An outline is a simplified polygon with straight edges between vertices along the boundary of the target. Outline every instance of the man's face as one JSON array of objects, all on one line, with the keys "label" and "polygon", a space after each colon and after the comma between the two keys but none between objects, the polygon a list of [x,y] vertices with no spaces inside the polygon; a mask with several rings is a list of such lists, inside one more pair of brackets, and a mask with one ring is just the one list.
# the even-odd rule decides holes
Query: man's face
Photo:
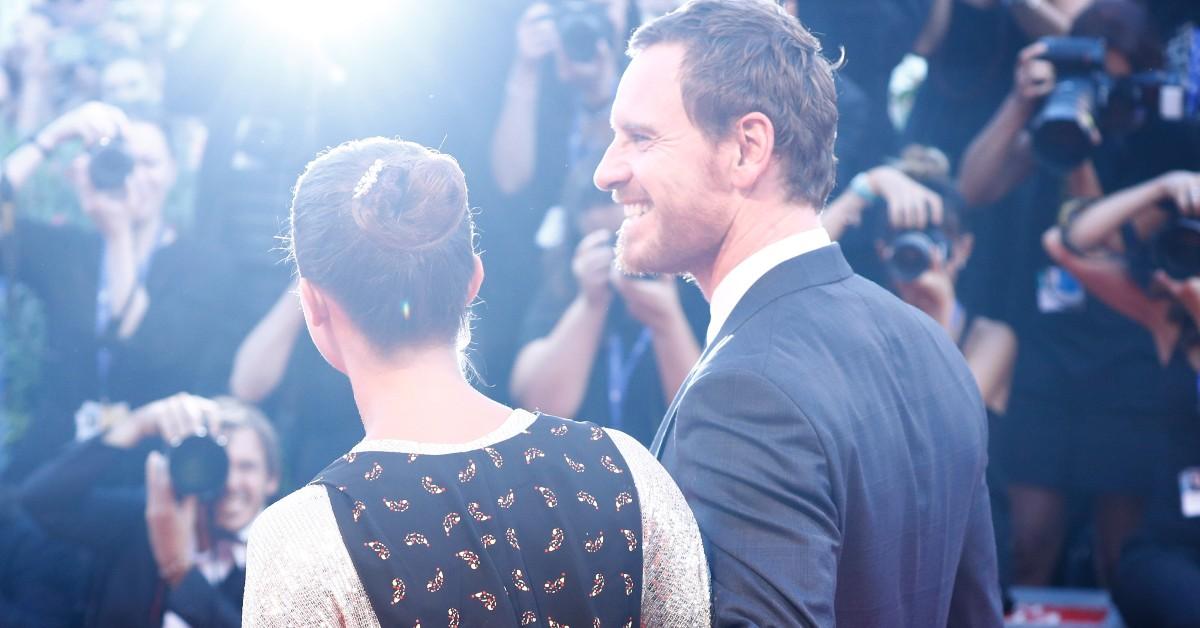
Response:
[{"label": "man's face", "polygon": [[225,448],[230,462],[225,495],[217,505],[216,514],[216,524],[225,530],[236,533],[251,523],[256,516],[265,508],[267,500],[278,490],[278,478],[271,476],[262,444],[256,432],[249,427],[239,427],[230,432]]},{"label": "man's face", "polygon": [[105,67],[101,76],[101,86],[102,100],[126,109],[137,106],[156,105],[161,98],[148,69],[144,63],[130,59],[123,59],[112,62]]},{"label": "man's face", "polygon": [[130,125],[125,139],[125,148],[135,164],[130,177],[145,189],[148,196],[146,204],[134,210],[142,211],[144,215],[134,216],[135,220],[148,218],[153,214],[161,213],[169,193],[176,180],[176,167],[165,136],[160,128],[153,124],[137,122]]},{"label": "man's face", "polygon": [[682,45],[655,45],[640,52],[631,62],[620,82],[612,109],[612,120],[615,136],[596,171],[594,181],[599,188],[613,192],[614,200],[625,208],[618,243],[618,261],[625,272],[672,274],[704,272],[710,269],[733,217],[729,202],[733,193],[725,164],[733,164],[737,147],[731,142],[712,143],[689,120],[682,101],[679,72],[684,53]]}]

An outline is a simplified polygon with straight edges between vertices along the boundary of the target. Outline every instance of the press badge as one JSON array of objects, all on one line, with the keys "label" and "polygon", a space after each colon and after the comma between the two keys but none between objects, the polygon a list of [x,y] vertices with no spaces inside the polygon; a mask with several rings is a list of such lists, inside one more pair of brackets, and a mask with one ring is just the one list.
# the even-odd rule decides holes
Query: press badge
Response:
[{"label": "press badge", "polygon": [[1183,516],[1188,518],[1200,516],[1200,466],[1182,470],[1179,475],[1179,483],[1181,499],[1181,508]]},{"label": "press badge", "polygon": [[1057,266],[1051,266],[1040,271],[1037,278],[1037,303],[1039,311],[1044,314],[1078,310],[1084,307],[1086,300],[1086,293],[1081,283],[1065,269]]}]

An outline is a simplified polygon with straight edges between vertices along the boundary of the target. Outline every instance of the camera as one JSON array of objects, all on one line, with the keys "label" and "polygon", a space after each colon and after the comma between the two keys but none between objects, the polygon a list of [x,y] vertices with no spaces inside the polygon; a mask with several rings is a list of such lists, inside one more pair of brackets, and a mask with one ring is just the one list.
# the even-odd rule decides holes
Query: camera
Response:
[{"label": "camera", "polygon": [[561,41],[565,55],[573,62],[583,63],[592,62],[596,58],[599,41],[607,39],[612,40],[613,30],[604,5],[590,0],[564,0],[556,6],[554,13],[555,25]]},{"label": "camera", "polygon": [[119,137],[105,139],[93,146],[89,151],[91,157],[88,167],[88,174],[92,187],[99,191],[113,192],[123,190],[127,179],[134,167],[134,161],[132,157],[125,149],[123,140]]},{"label": "camera", "polygon": [[170,478],[177,496],[194,495],[201,501],[212,502],[217,500],[223,495],[229,470],[229,459],[223,445],[211,436],[205,435],[191,435],[168,449],[167,454]]},{"label": "camera", "polygon": [[1055,68],[1056,84],[1030,123],[1035,153],[1044,163],[1062,170],[1069,170],[1088,158],[1095,146],[1094,139],[1106,132],[1128,132],[1151,118],[1172,122],[1200,122],[1200,87],[1190,78],[1199,68],[1186,69],[1182,72],[1151,71],[1120,78],[1110,77],[1105,68],[1107,47],[1103,39],[1082,37],[1045,37],[1040,40],[1047,48],[1040,58],[1050,62]]},{"label": "camera", "polygon": [[1200,220],[1176,215],[1161,228],[1151,241],[1149,255],[1152,266],[1163,271],[1174,280],[1183,280],[1200,275]]},{"label": "camera", "polygon": [[915,280],[932,266],[934,254],[939,251],[943,260],[948,259],[950,254],[950,241],[941,228],[934,226],[921,230],[907,230],[896,232],[888,243],[891,253],[886,263],[889,274],[898,282],[907,283]]}]

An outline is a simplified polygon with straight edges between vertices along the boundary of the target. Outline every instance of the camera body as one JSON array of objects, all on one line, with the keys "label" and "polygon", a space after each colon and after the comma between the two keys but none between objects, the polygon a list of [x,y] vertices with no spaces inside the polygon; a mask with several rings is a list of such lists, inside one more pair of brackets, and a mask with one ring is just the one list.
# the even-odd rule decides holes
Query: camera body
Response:
[{"label": "camera body", "polygon": [[92,187],[98,191],[111,192],[118,192],[124,190],[126,180],[133,170],[135,163],[133,158],[125,148],[124,141],[119,137],[114,138],[107,138],[89,148],[90,160],[88,164],[88,174]]},{"label": "camera body", "polygon": [[1035,152],[1044,163],[1061,170],[1069,170],[1089,157],[1096,145],[1095,139],[1109,132],[1128,132],[1150,119],[1184,123],[1200,123],[1200,87],[1192,78],[1194,71],[1176,72],[1150,71],[1119,78],[1111,76],[1105,69],[1107,47],[1103,39],[1082,37],[1045,37],[1040,40],[1047,48],[1040,58],[1050,62],[1055,67],[1056,85],[1029,124]]},{"label": "camera body", "polygon": [[1149,243],[1149,260],[1153,268],[1162,270],[1172,279],[1183,280],[1200,275],[1200,219],[1186,217],[1175,214],[1162,228]]},{"label": "camera body", "polygon": [[195,495],[201,502],[215,502],[223,496],[229,471],[229,459],[222,442],[208,435],[193,435],[168,448],[167,455],[170,478],[177,496]]},{"label": "camera body", "polygon": [[561,0],[554,8],[553,18],[566,57],[574,63],[587,63],[593,61],[597,54],[598,45],[601,40],[612,40],[613,28],[604,4],[588,0]]}]

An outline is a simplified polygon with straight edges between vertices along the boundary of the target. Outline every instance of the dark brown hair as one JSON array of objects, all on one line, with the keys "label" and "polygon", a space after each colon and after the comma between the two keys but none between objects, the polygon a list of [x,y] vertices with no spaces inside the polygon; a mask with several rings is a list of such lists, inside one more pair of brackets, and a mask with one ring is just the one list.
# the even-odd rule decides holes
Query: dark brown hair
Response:
[{"label": "dark brown hair", "polygon": [[291,253],[300,275],[331,294],[380,353],[385,356],[399,348],[454,341],[468,321],[467,290],[474,272],[474,230],[464,174],[453,158],[409,141],[377,137],[348,142],[325,152],[310,162],[296,183],[291,212]]},{"label": "dark brown hair", "polygon": [[1093,0],[1091,4],[1076,17],[1071,26],[1071,36],[1103,38],[1109,48],[1119,52],[1128,59],[1135,73],[1160,68],[1164,65],[1163,43],[1149,14],[1143,6],[1129,0]]},{"label": "dark brown hair", "polygon": [[793,17],[771,0],[693,0],[679,9],[639,27],[629,45],[630,56],[657,44],[681,44],[686,48],[680,76],[683,104],[691,122],[702,130],[710,142],[726,139],[736,119],[751,112],[761,112],[771,120],[775,134],[775,153],[782,158],[790,197],[822,207],[836,179],[834,147],[838,115],[832,65],[821,54],[820,42]]}]

